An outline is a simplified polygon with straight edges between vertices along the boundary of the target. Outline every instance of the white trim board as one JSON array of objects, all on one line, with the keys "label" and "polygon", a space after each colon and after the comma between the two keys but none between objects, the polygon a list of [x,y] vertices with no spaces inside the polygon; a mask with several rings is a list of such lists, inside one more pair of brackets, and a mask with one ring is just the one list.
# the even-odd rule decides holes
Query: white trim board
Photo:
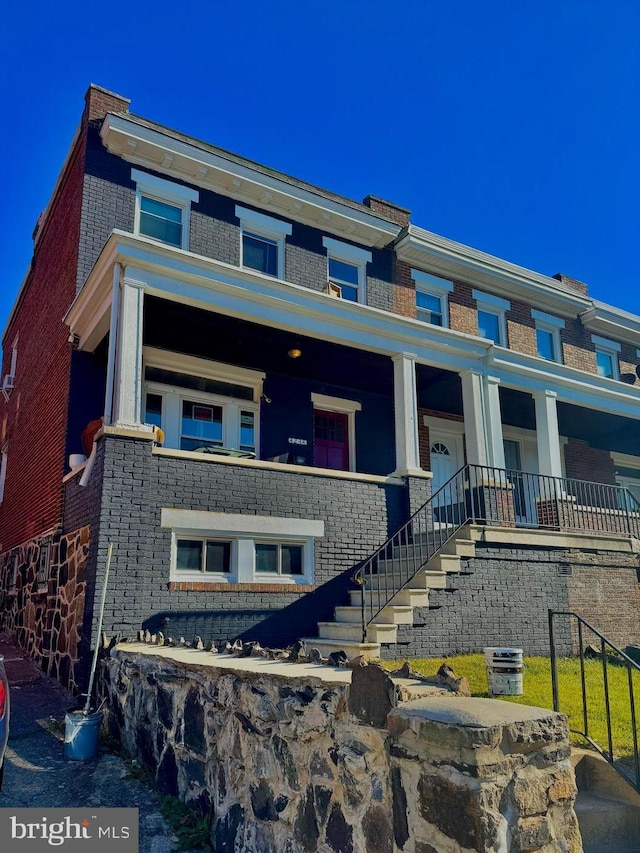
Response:
[{"label": "white trim board", "polygon": [[251,515],[166,508],[161,508],[161,527],[187,531],[214,531],[220,533],[251,534],[257,537],[261,535],[289,537],[324,537],[324,521],[284,517]]}]

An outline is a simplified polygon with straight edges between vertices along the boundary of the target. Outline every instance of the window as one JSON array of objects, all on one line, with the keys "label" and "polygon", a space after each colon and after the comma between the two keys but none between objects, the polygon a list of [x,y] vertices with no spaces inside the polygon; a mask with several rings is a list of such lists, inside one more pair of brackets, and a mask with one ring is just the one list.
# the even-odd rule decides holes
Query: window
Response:
[{"label": "window", "polygon": [[499,297],[476,290],[472,290],[472,295],[477,304],[478,314],[478,332],[480,336],[493,341],[497,346],[507,346],[506,319],[505,314],[511,307],[510,302]]},{"label": "window", "polygon": [[191,203],[199,200],[199,192],[180,184],[159,178],[132,168],[132,179],[137,185],[136,198],[135,233],[178,248],[188,249],[190,214]]},{"label": "window", "polygon": [[411,274],[416,286],[416,319],[429,324],[448,328],[449,323],[448,312],[448,293],[453,292],[453,283],[449,281],[413,268]]},{"label": "window", "polygon": [[37,584],[37,588],[39,592],[46,591],[48,590],[49,573],[51,556],[51,549],[52,545],[50,540],[46,540],[40,543],[40,550],[38,563]]},{"label": "window", "polygon": [[180,538],[176,538],[176,572],[200,572],[212,574],[228,574],[231,569],[231,556],[232,542],[227,540]]},{"label": "window", "polygon": [[275,543],[255,542],[255,567],[256,573],[286,575],[303,575],[303,545],[291,543]]},{"label": "window", "polygon": [[255,457],[258,452],[259,402],[264,374],[258,372],[173,353],[147,348],[145,352],[145,389],[144,422],[163,429],[166,447],[183,450],[236,456]]},{"label": "window", "polygon": [[292,225],[286,222],[250,209],[236,205],[235,212],[240,221],[241,231],[241,266],[247,268],[255,270],[280,279],[284,279],[285,245],[286,237],[292,234]]},{"label": "window", "polygon": [[324,535],[324,522],[297,518],[286,518],[163,508],[161,512],[161,526],[172,531],[171,582],[199,582],[246,583],[259,582],[308,584],[314,581],[314,540]]},{"label": "window", "polygon": [[323,245],[327,252],[327,266],[328,286],[333,286],[340,289],[342,298],[348,301],[366,304],[366,265],[372,261],[372,252],[328,237],[323,237]]},{"label": "window", "polygon": [[551,361],[558,362],[562,362],[560,338],[560,330],[564,328],[565,324],[564,320],[537,310],[531,310],[532,317],[535,321],[536,333],[537,355],[541,358]]},{"label": "window", "polygon": [[8,567],[8,591],[15,594],[17,586],[19,568],[18,555],[14,554],[9,560]]},{"label": "window", "polygon": [[621,345],[617,342],[606,339],[596,335],[590,336],[595,346],[596,362],[597,374],[602,377],[614,379],[619,379],[619,366],[618,357],[621,350]]}]

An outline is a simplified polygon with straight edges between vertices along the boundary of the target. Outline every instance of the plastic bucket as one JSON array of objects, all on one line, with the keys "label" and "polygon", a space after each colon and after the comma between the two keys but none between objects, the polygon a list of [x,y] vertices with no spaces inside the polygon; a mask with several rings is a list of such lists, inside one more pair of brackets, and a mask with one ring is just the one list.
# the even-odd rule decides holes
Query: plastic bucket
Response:
[{"label": "plastic bucket", "polygon": [[99,731],[103,718],[102,711],[86,713],[80,710],[76,710],[65,713],[65,724],[64,757],[73,760],[89,760],[96,757]]},{"label": "plastic bucket", "polygon": [[489,647],[484,650],[489,690],[489,694],[493,696],[508,695],[523,695],[523,649],[504,647]]}]

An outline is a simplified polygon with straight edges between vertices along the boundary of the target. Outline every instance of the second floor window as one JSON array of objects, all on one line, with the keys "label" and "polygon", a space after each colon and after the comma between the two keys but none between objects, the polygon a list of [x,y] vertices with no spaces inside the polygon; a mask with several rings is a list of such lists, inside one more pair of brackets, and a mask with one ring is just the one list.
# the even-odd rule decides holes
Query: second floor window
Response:
[{"label": "second floor window", "polygon": [[240,221],[241,245],[241,266],[250,269],[281,279],[285,278],[285,255],[286,237],[292,234],[292,224],[251,209],[236,205],[235,212]]},{"label": "second floor window", "polygon": [[453,291],[453,283],[434,275],[412,268],[411,275],[415,283],[416,291],[416,318],[421,321],[435,326],[448,327],[449,323],[448,308],[448,294]]},{"label": "second floor window", "polygon": [[561,363],[562,361],[562,355],[560,335],[560,330],[565,328],[565,321],[560,318],[554,316],[534,309],[530,312],[535,323],[537,356],[546,360]]},{"label": "second floor window", "polygon": [[136,184],[136,192],[135,233],[174,247],[185,249],[189,249],[189,232],[191,203],[199,201],[199,192],[181,184],[154,176],[136,169],[132,169],[131,177]]},{"label": "second floor window", "polygon": [[182,247],[183,225],[183,209],[141,194],[140,202],[140,219],[139,230],[141,234],[178,247]]}]

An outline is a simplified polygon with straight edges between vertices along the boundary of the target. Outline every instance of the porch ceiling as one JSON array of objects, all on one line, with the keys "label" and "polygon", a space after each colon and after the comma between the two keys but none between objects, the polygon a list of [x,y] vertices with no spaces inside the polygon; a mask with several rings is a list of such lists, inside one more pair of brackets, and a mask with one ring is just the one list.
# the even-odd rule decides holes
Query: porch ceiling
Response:
[{"label": "porch ceiling", "polygon": [[600,449],[633,455],[640,456],[640,429],[637,421],[617,415],[560,402],[558,402],[558,417],[560,433],[570,438],[585,440],[592,446]]},{"label": "porch ceiling", "polygon": [[[393,392],[393,372],[391,360],[387,357],[250,322],[150,296],[145,299],[145,313],[143,339],[145,345],[259,370],[325,383],[329,386],[350,388],[391,397]],[[288,356],[288,351],[294,348],[301,349],[301,357],[294,359]]]}]

